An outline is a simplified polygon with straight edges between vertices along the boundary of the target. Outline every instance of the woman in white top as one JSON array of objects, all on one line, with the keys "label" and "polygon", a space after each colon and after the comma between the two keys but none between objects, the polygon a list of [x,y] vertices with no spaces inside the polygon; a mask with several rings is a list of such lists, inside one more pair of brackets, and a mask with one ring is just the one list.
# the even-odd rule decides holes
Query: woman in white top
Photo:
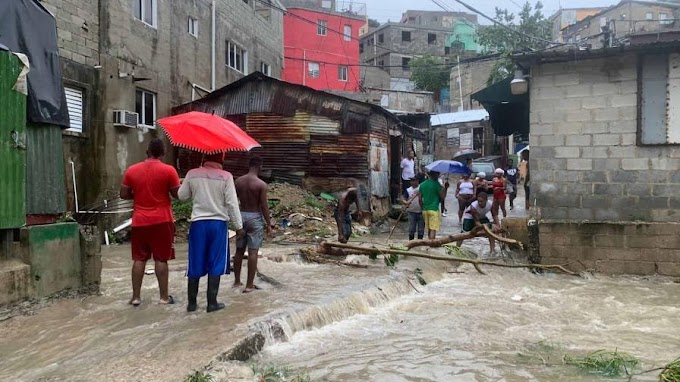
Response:
[{"label": "woman in white top", "polygon": [[458,181],[456,189],[456,197],[458,201],[458,206],[459,226],[462,222],[462,219],[464,211],[470,204],[473,200],[474,196],[476,193],[476,187],[475,183],[471,180],[470,180],[470,174],[466,174]]}]

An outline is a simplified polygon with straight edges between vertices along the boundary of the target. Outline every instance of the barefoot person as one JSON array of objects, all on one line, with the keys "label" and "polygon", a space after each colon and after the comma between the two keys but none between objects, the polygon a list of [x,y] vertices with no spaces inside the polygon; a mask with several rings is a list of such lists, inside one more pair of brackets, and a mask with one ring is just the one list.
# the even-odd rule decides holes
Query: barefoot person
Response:
[{"label": "barefoot person", "polygon": [[179,190],[178,195],[180,200],[193,200],[189,238],[189,251],[187,272],[188,282],[188,300],[187,311],[192,312],[197,309],[197,297],[199,289],[199,279],[208,274],[207,297],[207,312],[213,312],[224,308],[224,304],[217,302],[221,276],[229,273],[228,223],[231,222],[237,230],[237,235],[243,235],[241,216],[234,184],[233,176],[223,169],[223,153],[207,156],[202,167],[190,170],[187,174]]},{"label": "barefoot person", "polygon": [[[463,232],[471,232],[476,226],[489,225],[495,233],[500,230],[500,225],[498,218],[497,210],[494,211],[491,204],[488,200],[488,193],[482,192],[477,195],[477,200],[475,201],[466,209],[463,220]],[[492,255],[495,251],[495,241],[493,238],[489,238],[490,252]],[[489,211],[492,215],[493,224],[492,226],[488,216]],[[460,247],[462,244],[462,240],[456,244]]]},{"label": "barefoot person", "polygon": [[356,205],[358,213],[362,214],[359,206],[357,188],[349,188],[342,196],[334,212],[334,218],[335,218],[338,230],[338,241],[341,243],[347,243],[352,233],[352,217],[349,209],[352,204]]},{"label": "barefoot person", "polygon": [[258,253],[264,239],[265,232],[269,236],[271,232],[270,214],[267,195],[267,184],[259,178],[262,168],[262,159],[258,156],[251,156],[249,163],[249,172],[236,180],[236,190],[241,206],[241,214],[244,226],[245,235],[238,240],[236,254],[234,261],[234,269],[235,281],[233,287],[238,287],[242,286],[240,275],[246,248],[248,252],[248,269],[246,285],[242,293],[250,293],[259,288],[254,283],[257,270]]},{"label": "barefoot person", "polygon": [[160,296],[159,304],[174,304],[174,298],[168,293],[168,261],[175,258],[174,243],[175,228],[171,204],[171,196],[177,198],[177,193],[180,186],[179,177],[174,167],[164,164],[160,160],[165,154],[164,143],[159,139],[153,139],[149,144],[147,152],[148,159],[140,163],[133,165],[125,171],[120,191],[121,199],[134,200],[131,234],[131,248],[133,264],[132,269],[132,297],[129,303],[137,308],[141,303],[141,287],[147,261],[153,258],[155,263],[155,273],[158,281]]}]

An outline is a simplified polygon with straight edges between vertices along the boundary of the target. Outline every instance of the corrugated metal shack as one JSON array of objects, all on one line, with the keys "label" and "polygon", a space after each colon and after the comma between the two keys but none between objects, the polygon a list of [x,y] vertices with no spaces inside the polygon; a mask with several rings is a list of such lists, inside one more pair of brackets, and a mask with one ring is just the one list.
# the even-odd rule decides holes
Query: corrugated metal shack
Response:
[{"label": "corrugated metal shack", "polygon": [[[256,72],[236,82],[215,91],[199,100],[173,108],[173,114],[195,111],[214,113],[235,122],[263,146],[252,151],[263,158],[265,174],[269,180],[287,182],[303,186],[314,193],[340,191],[352,186],[357,186],[361,189],[363,207],[372,209],[374,217],[384,216],[390,208],[390,137],[402,142],[406,138],[427,141],[427,135],[401,122],[396,116],[379,106],[354,100],[275,79]],[[226,169],[237,176],[247,173],[247,153],[229,153],[225,165]],[[200,156],[181,150],[178,154],[177,163],[181,175],[200,164]]]}]

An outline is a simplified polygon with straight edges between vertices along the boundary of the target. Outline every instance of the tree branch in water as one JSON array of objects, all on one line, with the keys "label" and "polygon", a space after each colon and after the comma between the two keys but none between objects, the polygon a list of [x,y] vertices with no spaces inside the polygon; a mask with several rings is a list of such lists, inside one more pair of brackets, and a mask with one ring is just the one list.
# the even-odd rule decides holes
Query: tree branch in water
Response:
[{"label": "tree branch in water", "polygon": [[374,255],[380,255],[391,254],[438,260],[457,262],[472,264],[479,273],[487,274],[481,270],[480,265],[485,265],[509,268],[521,268],[551,270],[557,270],[566,274],[574,276],[580,276],[578,273],[570,271],[561,265],[521,264],[507,264],[481,260],[477,260],[451,256],[433,255],[425,253],[400,250],[396,249],[383,249],[363,247],[339,243],[322,242],[317,247],[317,252],[327,255],[334,256],[345,256],[351,254]]}]

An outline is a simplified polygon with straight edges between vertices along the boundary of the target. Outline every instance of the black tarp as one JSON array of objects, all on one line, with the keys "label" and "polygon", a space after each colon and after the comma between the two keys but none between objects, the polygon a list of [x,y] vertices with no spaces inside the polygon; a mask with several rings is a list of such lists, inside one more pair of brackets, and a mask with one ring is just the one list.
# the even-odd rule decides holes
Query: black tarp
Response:
[{"label": "black tarp", "polygon": [[512,95],[510,88],[510,82],[514,78],[510,77],[477,92],[471,95],[471,98],[481,103],[489,113],[489,118],[495,135],[500,136],[508,136],[514,134],[520,134],[524,136],[528,136],[530,123],[529,116],[529,98],[528,94],[518,95]]},{"label": "black tarp", "polygon": [[0,43],[8,47],[11,51],[27,55],[30,63],[30,70],[28,77],[27,119],[31,122],[57,125],[67,129],[70,124],[63,84],[58,50],[56,20],[37,0],[0,0]]}]

